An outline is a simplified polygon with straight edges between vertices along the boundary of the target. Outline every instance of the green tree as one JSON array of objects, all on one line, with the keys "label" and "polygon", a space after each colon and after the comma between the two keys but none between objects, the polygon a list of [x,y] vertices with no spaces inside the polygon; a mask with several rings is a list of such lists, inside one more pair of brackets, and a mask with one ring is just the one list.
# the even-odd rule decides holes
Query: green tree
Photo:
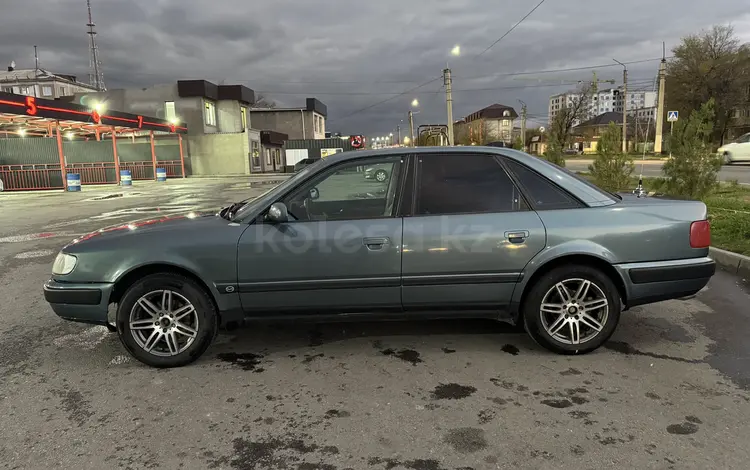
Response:
[{"label": "green tree", "polygon": [[722,157],[713,152],[711,141],[715,119],[715,102],[712,98],[691,113],[689,117],[674,123],[673,133],[669,140],[673,155],[663,166],[662,170],[667,179],[666,184],[667,191],[672,195],[701,199],[709,194],[717,184],[717,176],[722,164]]},{"label": "green tree", "polygon": [[524,148],[524,144],[523,140],[521,136],[517,136],[514,140],[512,146],[513,149],[520,150],[522,151]]},{"label": "green tree", "polygon": [[747,72],[750,67],[750,45],[741,43],[731,26],[714,26],[711,30],[687,36],[672,51],[674,56],[667,65],[666,101],[668,109],[681,111],[682,115],[687,115],[711,99],[715,99],[715,108],[711,138],[713,142],[723,142],[729,128],[735,119],[734,108],[745,98],[750,81],[750,76]]},{"label": "green tree", "polygon": [[589,169],[597,185],[603,188],[614,192],[626,189],[634,169],[633,158],[622,152],[622,140],[621,127],[611,122],[600,138],[597,145],[597,155],[593,163],[589,165]]}]

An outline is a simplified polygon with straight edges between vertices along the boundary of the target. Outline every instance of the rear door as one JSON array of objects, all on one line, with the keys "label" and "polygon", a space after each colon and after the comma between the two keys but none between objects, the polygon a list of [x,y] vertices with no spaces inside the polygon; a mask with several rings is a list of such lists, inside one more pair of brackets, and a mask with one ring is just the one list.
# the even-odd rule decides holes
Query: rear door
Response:
[{"label": "rear door", "polygon": [[435,154],[418,154],[412,204],[413,216],[404,218],[402,269],[402,301],[405,309],[412,310],[443,308],[457,309],[505,309],[510,303],[514,288],[528,262],[546,246],[546,232],[540,218],[530,207],[500,163],[493,155],[469,152],[462,154],[436,152]]}]

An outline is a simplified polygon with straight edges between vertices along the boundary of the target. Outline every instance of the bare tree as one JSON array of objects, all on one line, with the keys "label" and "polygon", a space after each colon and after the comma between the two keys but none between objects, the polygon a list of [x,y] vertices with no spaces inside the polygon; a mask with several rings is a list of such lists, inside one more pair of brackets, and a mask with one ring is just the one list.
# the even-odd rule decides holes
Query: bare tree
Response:
[{"label": "bare tree", "polygon": [[255,102],[253,105],[254,108],[275,108],[277,107],[276,103],[272,100],[267,98],[261,94],[257,94],[255,97]]},{"label": "bare tree", "polygon": [[680,110],[685,117],[712,98],[715,100],[715,109],[712,140],[716,142],[723,141],[733,119],[734,109],[746,99],[747,90],[750,85],[750,45],[741,43],[731,26],[718,25],[709,30],[683,38],[681,44],[673,49],[674,58],[668,63],[667,70],[666,98],[669,109]]},{"label": "bare tree", "polygon": [[592,83],[585,82],[573,94],[572,98],[568,101],[568,96],[565,97],[565,102],[553,119],[550,127],[548,148],[546,154],[546,158],[551,162],[561,166],[565,166],[565,161],[563,151],[572,143],[573,137],[573,128],[590,117],[590,105],[593,89]]}]

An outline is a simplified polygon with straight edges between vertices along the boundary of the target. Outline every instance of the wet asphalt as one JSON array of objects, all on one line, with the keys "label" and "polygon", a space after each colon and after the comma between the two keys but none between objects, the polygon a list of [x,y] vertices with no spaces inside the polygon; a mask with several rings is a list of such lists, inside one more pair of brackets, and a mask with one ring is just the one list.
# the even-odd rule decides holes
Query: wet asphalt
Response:
[{"label": "wet asphalt", "polygon": [[42,288],[57,250],[74,236],[105,226],[175,211],[208,209],[263,192],[241,179],[189,180],[139,184],[121,197],[118,188],[86,188],[80,193],[0,194],[0,468],[21,469],[75,468],[196,469],[393,470],[612,468],[665,469],[745,469],[750,458],[750,322],[750,295],[743,281],[720,271],[696,300],[664,302],[626,312],[612,340],[600,350],[582,357],[560,357],[543,351],[524,334],[489,321],[454,321],[318,324],[263,324],[222,334],[199,362],[181,369],[154,370],[130,359],[115,335],[102,328],[65,322],[55,316],[43,299]]}]

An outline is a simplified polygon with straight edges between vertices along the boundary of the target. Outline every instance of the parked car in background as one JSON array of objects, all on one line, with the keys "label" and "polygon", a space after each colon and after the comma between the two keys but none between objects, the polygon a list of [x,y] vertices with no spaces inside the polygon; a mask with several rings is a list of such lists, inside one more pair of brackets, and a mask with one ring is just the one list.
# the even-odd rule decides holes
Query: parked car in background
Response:
[{"label": "parked car in background", "polygon": [[385,182],[388,178],[389,172],[387,171],[391,168],[386,165],[376,165],[372,166],[366,166],[364,173],[364,179],[372,179],[380,183]]},{"label": "parked car in background", "polygon": [[[105,325],[117,332],[125,348],[138,360],[155,367],[183,366],[199,358],[213,341],[218,328],[254,320],[292,320],[484,318],[523,325],[535,342],[559,354],[579,354],[593,351],[606,342],[618,326],[621,312],[635,306],[693,295],[706,286],[716,269],[709,256],[710,232],[706,206],[702,202],[618,195],[606,192],[565,169],[518,151],[494,147],[426,147],[338,153],[307,167],[261,197],[232,204],[216,214],[175,216],[105,229],[80,237],[61,249],[43,293],[56,314],[67,320]],[[386,169],[390,177],[363,192],[359,167]],[[108,305],[116,304],[114,325],[108,321]]]},{"label": "parked car in background", "polygon": [[568,148],[563,150],[563,154],[568,155],[579,155],[583,154],[583,151],[575,148]]},{"label": "parked car in background", "polygon": [[750,132],[741,136],[733,142],[726,144],[718,149],[718,153],[723,156],[725,164],[731,164],[737,162],[750,162]]},{"label": "parked car in background", "polygon": [[306,158],[306,159],[301,160],[295,164],[293,168],[295,173],[306,167],[321,159]]}]

